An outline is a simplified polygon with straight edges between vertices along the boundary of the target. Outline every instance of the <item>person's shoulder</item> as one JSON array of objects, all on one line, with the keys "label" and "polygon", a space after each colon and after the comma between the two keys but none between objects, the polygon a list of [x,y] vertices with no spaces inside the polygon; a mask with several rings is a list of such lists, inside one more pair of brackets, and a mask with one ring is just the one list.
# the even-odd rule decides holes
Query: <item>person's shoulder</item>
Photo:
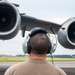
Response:
[{"label": "person's shoulder", "polygon": [[59,67],[55,65],[54,66],[59,73],[61,75],[67,75],[65,71]]},{"label": "person's shoulder", "polygon": [[64,70],[57,66],[58,65],[47,63],[49,64],[51,68],[55,69],[60,75],[67,75]]},{"label": "person's shoulder", "polygon": [[7,69],[4,75],[13,75],[13,74],[17,68],[22,66],[26,63],[24,62],[20,62],[22,63],[18,63],[11,66]]}]

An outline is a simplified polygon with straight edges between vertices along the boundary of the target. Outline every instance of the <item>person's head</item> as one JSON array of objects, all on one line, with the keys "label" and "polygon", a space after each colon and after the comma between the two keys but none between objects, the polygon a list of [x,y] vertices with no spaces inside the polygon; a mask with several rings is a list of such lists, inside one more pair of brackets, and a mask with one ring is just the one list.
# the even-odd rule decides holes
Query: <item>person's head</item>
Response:
[{"label": "person's head", "polygon": [[31,50],[29,51],[35,54],[47,54],[47,53],[51,46],[50,40],[47,34],[47,31],[46,30],[42,28],[37,28],[39,29],[35,28],[31,31],[31,32],[30,36],[29,34],[30,38],[28,42],[29,45]]}]

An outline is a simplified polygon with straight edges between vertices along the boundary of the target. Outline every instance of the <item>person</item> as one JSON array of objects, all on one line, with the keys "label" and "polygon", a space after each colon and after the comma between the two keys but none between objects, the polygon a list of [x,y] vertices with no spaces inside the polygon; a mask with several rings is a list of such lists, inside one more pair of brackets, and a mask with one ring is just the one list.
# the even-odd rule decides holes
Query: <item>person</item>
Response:
[{"label": "person", "polygon": [[30,38],[29,39],[27,43],[27,49],[29,56],[29,57],[28,61],[19,63],[14,65],[7,69],[4,75],[66,75],[66,73],[60,68],[52,64],[47,62],[46,59],[46,54],[50,52],[51,47],[51,43],[49,38],[47,34],[47,31],[45,29],[38,27],[36,28],[34,28],[32,29],[30,34],[29,35]]}]

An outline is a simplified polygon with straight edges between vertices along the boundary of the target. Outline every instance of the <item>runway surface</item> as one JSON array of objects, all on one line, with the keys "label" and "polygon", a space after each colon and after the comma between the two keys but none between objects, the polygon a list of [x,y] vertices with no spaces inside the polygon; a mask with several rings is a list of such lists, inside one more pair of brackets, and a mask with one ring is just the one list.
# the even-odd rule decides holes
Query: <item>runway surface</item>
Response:
[{"label": "runway surface", "polygon": [[[68,61],[66,62],[54,62],[54,64],[58,66],[64,70],[67,74],[68,75],[75,75],[75,61]],[[0,75],[3,75],[7,68],[15,64],[19,63],[21,62],[0,62]],[[51,63],[51,62],[50,61],[50,63]]]}]

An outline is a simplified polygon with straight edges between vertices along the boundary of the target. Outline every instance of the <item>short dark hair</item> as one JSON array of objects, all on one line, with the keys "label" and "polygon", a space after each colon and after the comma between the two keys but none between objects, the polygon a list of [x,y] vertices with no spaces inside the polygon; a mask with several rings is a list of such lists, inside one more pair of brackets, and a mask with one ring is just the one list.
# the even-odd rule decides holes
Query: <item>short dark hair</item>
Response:
[{"label": "short dark hair", "polygon": [[46,34],[42,33],[38,33],[34,35],[35,36],[30,37],[29,41],[31,45],[31,52],[35,53],[36,54],[46,54],[48,50],[50,45],[50,41],[48,36]]}]

